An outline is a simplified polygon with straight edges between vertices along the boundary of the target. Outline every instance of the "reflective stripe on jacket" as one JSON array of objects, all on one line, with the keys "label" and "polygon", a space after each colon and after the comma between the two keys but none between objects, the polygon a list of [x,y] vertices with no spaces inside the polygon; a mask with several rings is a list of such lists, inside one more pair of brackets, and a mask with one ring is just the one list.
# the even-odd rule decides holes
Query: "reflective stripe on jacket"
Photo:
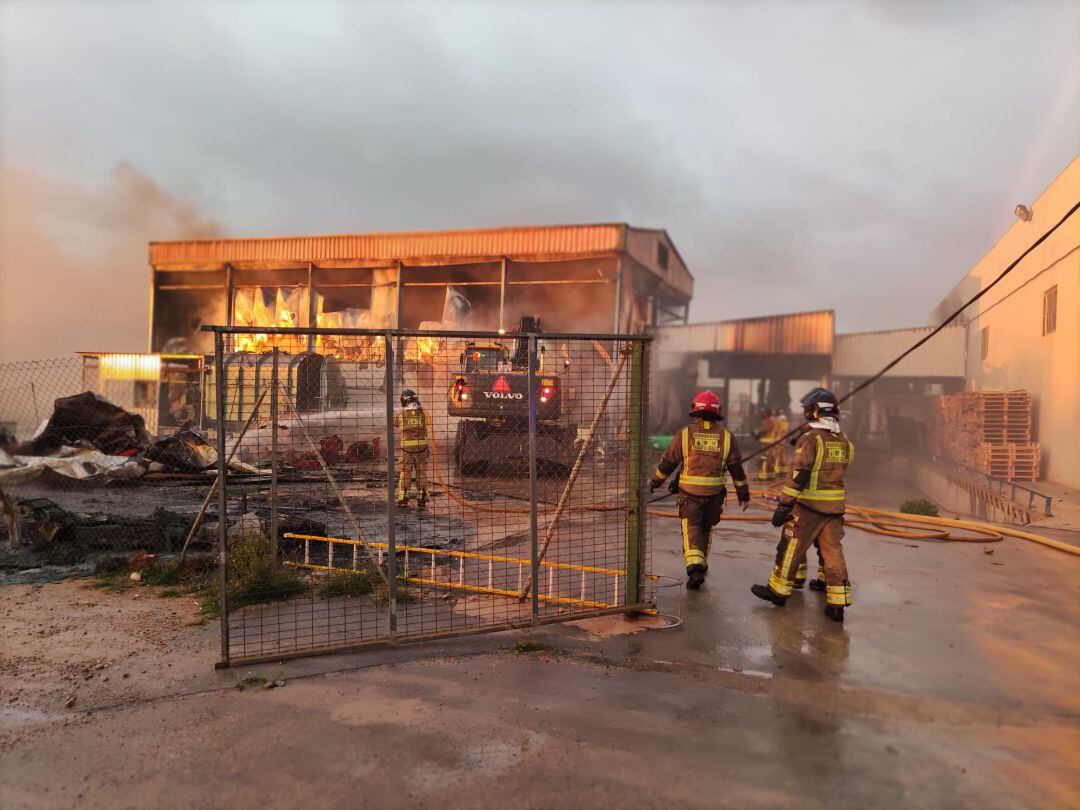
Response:
[{"label": "reflective stripe on jacket", "polygon": [[428,420],[424,411],[420,408],[406,410],[398,414],[394,419],[395,426],[400,428],[400,447],[406,452],[420,452],[428,449]]},{"label": "reflective stripe on jacket", "polygon": [[844,482],[845,473],[854,456],[854,446],[842,432],[833,432],[817,428],[805,432],[796,442],[793,461],[791,478],[781,491],[780,504],[789,506],[797,502],[824,514],[843,514],[846,506],[846,496]]},{"label": "reflective stripe on jacket", "polygon": [[725,471],[731,475],[733,483],[739,491],[740,500],[748,496],[747,482],[742,468],[741,455],[736,441],[730,432],[714,421],[695,419],[692,424],[682,429],[673,437],[654,474],[654,481],[661,482],[681,463],[683,468],[679,476],[679,489],[688,494],[702,496],[715,495],[721,493],[725,480]]}]

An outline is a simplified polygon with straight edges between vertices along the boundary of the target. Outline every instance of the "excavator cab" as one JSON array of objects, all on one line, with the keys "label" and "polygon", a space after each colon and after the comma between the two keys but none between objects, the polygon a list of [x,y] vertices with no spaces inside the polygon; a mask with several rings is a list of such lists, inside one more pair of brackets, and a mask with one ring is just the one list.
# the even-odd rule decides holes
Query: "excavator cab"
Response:
[{"label": "excavator cab", "polygon": [[505,369],[505,365],[510,362],[509,350],[501,344],[473,344],[469,343],[466,347],[461,357],[463,371],[467,374],[479,372],[497,372]]}]

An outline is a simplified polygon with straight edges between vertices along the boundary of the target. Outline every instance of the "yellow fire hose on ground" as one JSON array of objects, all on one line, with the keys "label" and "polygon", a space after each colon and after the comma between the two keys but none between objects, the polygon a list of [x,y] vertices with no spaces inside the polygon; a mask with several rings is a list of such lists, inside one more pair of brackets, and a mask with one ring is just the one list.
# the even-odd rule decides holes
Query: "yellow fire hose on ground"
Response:
[{"label": "yellow fire hose on ground", "polygon": [[[848,504],[848,514],[845,520],[846,524],[869,533],[912,540],[925,540],[959,542],[1001,542],[1006,536],[1036,543],[1080,557],[1080,547],[1032,533],[1010,528],[973,521],[895,512]],[[749,515],[724,513],[722,521],[770,522],[771,515]],[[757,505],[772,510],[764,496],[772,493],[768,490],[751,490],[751,496],[760,499]],[[679,512],[672,510],[650,509],[647,514],[654,516],[677,518]],[[964,530],[975,534],[955,534],[952,529]]]},{"label": "yellow fire hose on ground", "polygon": [[[1080,557],[1080,547],[1032,533],[1016,529],[973,521],[902,513],[849,504],[846,524],[872,534],[911,540],[988,543],[1001,541],[1006,537],[1028,541]],[[491,513],[529,515],[531,508],[498,506],[473,502],[459,496],[445,478],[437,454],[433,454],[433,465],[436,479],[453,502],[471,510]],[[725,512],[721,520],[735,522],[770,522],[771,514],[746,514]],[[572,511],[616,511],[623,508],[616,504],[582,504],[569,507]],[[772,507],[765,499],[770,490],[751,490],[752,498],[759,499],[755,505],[771,511]],[[678,511],[667,509],[652,508],[647,510],[648,515],[656,517],[679,518]],[[549,511],[555,507],[546,505],[543,511]],[[951,530],[963,530],[966,534]]]}]

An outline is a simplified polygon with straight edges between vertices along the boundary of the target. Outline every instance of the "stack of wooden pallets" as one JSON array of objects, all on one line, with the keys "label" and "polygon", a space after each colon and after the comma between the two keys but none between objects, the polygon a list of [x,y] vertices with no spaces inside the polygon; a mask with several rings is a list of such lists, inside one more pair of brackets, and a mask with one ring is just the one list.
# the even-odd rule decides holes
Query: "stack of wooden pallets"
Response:
[{"label": "stack of wooden pallets", "polygon": [[1031,398],[1027,391],[994,392],[990,391],[966,392],[939,397],[932,410],[931,437],[938,452],[956,462],[997,478],[1013,481],[1035,481],[1039,478],[1040,446],[1031,442],[1032,418]]}]

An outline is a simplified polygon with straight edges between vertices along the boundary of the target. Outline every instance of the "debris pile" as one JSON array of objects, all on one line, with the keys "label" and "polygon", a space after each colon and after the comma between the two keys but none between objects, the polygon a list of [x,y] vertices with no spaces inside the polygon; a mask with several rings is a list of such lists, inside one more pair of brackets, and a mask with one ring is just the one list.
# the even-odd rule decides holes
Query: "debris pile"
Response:
[{"label": "debris pile", "polygon": [[74,396],[56,399],[51,417],[31,440],[18,444],[8,431],[0,440],[0,486],[23,484],[42,476],[54,476],[82,481],[98,478],[125,479],[138,478],[149,472],[200,472],[212,468],[217,462],[217,451],[203,438],[185,427],[154,442],[147,432],[142,417],[128,412],[94,393],[88,391]]}]

